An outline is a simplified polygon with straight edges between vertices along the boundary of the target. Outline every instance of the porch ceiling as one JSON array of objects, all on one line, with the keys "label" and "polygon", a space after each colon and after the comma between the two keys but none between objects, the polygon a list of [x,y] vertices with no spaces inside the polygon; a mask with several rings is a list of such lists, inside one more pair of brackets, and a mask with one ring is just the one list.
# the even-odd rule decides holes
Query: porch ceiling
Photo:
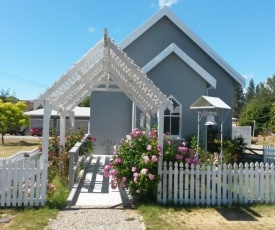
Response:
[{"label": "porch ceiling", "polygon": [[61,111],[68,111],[72,110],[86,97],[93,91],[99,91],[122,92],[142,110],[153,113],[157,112],[160,104],[162,103],[171,110],[173,110],[172,102],[170,102],[167,98],[153,83],[147,76],[119,47],[105,33],[104,39],[99,42],[90,50],[77,62],[58,80],[49,88],[35,100],[34,105],[35,108],[48,101],[54,110]]}]

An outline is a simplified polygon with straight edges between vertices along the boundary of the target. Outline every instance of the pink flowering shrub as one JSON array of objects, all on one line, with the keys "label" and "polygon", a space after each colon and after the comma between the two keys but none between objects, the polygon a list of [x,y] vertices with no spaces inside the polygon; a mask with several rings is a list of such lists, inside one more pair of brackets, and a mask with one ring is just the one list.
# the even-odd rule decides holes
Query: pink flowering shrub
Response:
[{"label": "pink flowering shrub", "polygon": [[196,153],[194,149],[188,147],[186,142],[180,141],[175,139],[171,139],[169,135],[164,135],[163,157],[163,161],[172,162],[176,162],[186,164],[192,164],[196,165],[200,164],[200,160],[196,155]]},{"label": "pink flowering shrub", "polygon": [[[130,138],[126,140],[122,140],[121,145],[116,148],[109,165],[106,165],[103,171],[104,177],[111,177],[111,186],[114,190],[118,186],[129,189],[131,195],[141,201],[155,201],[157,194],[157,185],[160,179],[157,173],[158,162],[161,153],[161,149],[158,145],[158,141],[157,130],[150,130],[148,137],[140,129],[135,129],[129,134]],[[164,135],[164,139],[163,160],[169,162],[181,162],[195,165],[200,164],[200,161],[195,154],[194,150],[187,147],[185,143],[170,139],[169,135]]]},{"label": "pink flowering shrub", "polygon": [[158,146],[158,141],[156,133],[156,129],[151,131],[149,137],[146,136],[145,133],[138,129],[134,129],[131,133],[129,139],[123,140],[120,146],[116,148],[113,156],[110,162],[110,164],[105,166],[103,173],[105,177],[111,177],[111,187],[115,188],[118,186],[129,189],[130,194],[136,198],[141,201],[153,201],[156,199],[157,191],[157,185],[159,181],[159,177],[157,173],[158,157],[159,159],[160,149]]}]

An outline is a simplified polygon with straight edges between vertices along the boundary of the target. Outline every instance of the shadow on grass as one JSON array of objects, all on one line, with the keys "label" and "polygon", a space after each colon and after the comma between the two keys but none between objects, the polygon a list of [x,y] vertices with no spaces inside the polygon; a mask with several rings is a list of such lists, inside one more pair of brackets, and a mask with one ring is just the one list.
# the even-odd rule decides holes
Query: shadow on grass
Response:
[{"label": "shadow on grass", "polygon": [[[176,206],[172,204],[160,205],[159,203],[158,205],[151,203],[152,206],[164,209],[172,209],[176,212],[179,212],[183,211],[188,213],[189,212],[196,212],[197,209],[207,209],[211,208],[215,210],[224,218],[228,221],[259,221],[256,218],[262,217],[259,213],[251,209],[250,206],[232,206],[212,207],[205,207],[189,205]],[[142,205],[143,204],[139,204],[138,206]]]},{"label": "shadow on grass", "polygon": [[216,211],[221,215],[228,221],[259,221],[254,217],[260,217],[262,216],[258,213],[252,210],[250,207],[246,206],[241,206],[243,207],[229,207],[231,208],[223,207],[215,208]]}]

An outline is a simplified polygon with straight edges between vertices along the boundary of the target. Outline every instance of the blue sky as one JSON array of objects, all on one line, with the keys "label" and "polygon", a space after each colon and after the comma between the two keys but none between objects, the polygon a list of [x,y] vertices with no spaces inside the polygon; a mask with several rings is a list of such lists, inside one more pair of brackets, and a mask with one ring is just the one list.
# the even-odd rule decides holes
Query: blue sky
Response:
[{"label": "blue sky", "polygon": [[255,83],[264,82],[275,72],[275,0],[243,0],[239,1],[227,0],[139,0],[133,1],[119,0],[115,1],[109,0],[49,0],[45,1],[31,0],[0,0],[0,89],[9,90],[22,100],[32,100],[36,98],[50,86],[103,37],[104,28],[108,29],[109,36],[118,44],[129,34],[166,4],[170,6],[173,12],[239,73],[247,78],[247,85],[252,77]]}]

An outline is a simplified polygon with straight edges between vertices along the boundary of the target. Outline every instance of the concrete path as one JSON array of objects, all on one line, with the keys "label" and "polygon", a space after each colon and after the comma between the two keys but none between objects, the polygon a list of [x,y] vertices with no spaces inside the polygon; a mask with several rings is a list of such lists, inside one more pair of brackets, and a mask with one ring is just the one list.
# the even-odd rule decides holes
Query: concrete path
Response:
[{"label": "concrete path", "polygon": [[76,208],[114,208],[123,205],[123,207],[130,207],[130,200],[125,190],[119,189],[118,188],[114,190],[110,188],[109,178],[105,178],[102,171],[105,165],[109,163],[110,159],[110,155],[93,155],[88,157],[86,161],[86,166],[83,174],[81,179],[74,186],[69,197],[68,202],[69,206]]}]

